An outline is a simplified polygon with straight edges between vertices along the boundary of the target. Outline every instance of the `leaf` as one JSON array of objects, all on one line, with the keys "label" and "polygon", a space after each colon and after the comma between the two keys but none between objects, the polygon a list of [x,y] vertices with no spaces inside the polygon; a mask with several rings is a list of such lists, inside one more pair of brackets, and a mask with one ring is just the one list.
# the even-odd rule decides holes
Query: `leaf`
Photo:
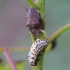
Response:
[{"label": "leaf", "polygon": [[16,65],[17,69],[20,70],[24,70],[24,64],[25,63],[21,62],[17,64]]},{"label": "leaf", "polygon": [[51,51],[52,47],[52,43],[50,43],[47,47],[45,51],[45,53],[49,53],[47,52]]},{"label": "leaf", "polygon": [[38,8],[41,15],[42,16],[44,16],[45,8],[45,0],[39,0],[35,2],[37,8]]},{"label": "leaf", "polygon": [[28,4],[29,2],[30,7],[35,7],[35,5],[33,1],[31,0],[27,0]]},{"label": "leaf", "polygon": [[[24,70],[24,62],[21,62],[16,64],[17,70]],[[7,64],[5,67],[1,67],[4,69],[0,69],[1,70],[12,70],[12,69],[10,65],[11,64]]]},{"label": "leaf", "polygon": [[0,70],[3,70],[3,66],[1,64],[0,66]]},{"label": "leaf", "polygon": [[5,70],[12,70],[11,66],[8,64],[2,69]]}]

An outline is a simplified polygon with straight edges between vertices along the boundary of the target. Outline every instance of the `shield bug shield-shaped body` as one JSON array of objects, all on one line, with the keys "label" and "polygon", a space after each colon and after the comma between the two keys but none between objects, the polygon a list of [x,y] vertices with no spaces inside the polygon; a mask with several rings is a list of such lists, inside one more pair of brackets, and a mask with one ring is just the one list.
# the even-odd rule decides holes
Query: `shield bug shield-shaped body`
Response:
[{"label": "shield bug shield-shaped body", "polygon": [[36,39],[40,32],[39,29],[43,29],[42,30],[44,29],[44,24],[43,20],[40,15],[40,14],[37,9],[33,8],[29,8],[31,9],[28,9],[27,14],[27,19],[26,23],[28,23],[26,25],[29,29],[33,35],[35,40],[36,40]]}]

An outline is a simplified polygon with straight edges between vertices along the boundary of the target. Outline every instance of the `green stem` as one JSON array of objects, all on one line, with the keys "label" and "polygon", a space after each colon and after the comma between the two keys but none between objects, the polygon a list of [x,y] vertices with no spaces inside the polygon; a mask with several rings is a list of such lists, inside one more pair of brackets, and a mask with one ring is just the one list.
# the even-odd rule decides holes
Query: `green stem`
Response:
[{"label": "green stem", "polygon": [[40,54],[42,55],[40,58],[40,60],[37,65],[37,66],[34,67],[34,70],[42,70],[43,68],[43,63],[44,53]]},{"label": "green stem", "polygon": [[[70,24],[68,24],[64,26],[56,31],[47,38],[49,42],[52,42],[53,40],[64,32],[70,29]],[[42,70],[43,66],[43,63],[44,53],[41,54],[43,55],[39,58],[41,58],[39,62],[35,68],[34,66],[34,70]]]},{"label": "green stem", "polygon": [[[40,13],[43,20],[45,22],[44,25],[46,24],[44,15],[46,14],[44,14],[45,10],[45,0],[35,0],[35,3],[38,9],[39,9],[39,13]],[[34,70],[42,70],[43,68],[43,63],[44,53],[42,53],[40,57],[39,56],[40,60],[38,63],[34,68]],[[41,33],[38,38],[43,39],[43,33]],[[45,30],[45,27],[44,28]]]},{"label": "green stem", "polygon": [[[37,9],[38,8],[39,9],[39,12],[41,16],[45,23],[44,23],[44,26],[45,26],[46,22],[45,22],[44,12],[45,12],[45,0],[35,0],[35,4]],[[43,67],[43,58],[44,58],[44,53],[41,54],[43,56],[40,57],[40,61],[38,62],[37,66],[35,66],[33,69],[35,70],[42,70]],[[35,7],[33,6],[34,5],[34,2],[32,6],[32,0],[27,0],[31,7]],[[38,36],[39,39],[43,39],[43,33],[40,34],[40,35]],[[31,34],[31,38],[32,38],[32,44],[35,41],[33,35]],[[45,28],[45,27],[44,27]]]},{"label": "green stem", "polygon": [[64,26],[56,31],[48,37],[48,41],[51,42],[60,35],[64,32],[70,29],[70,24],[68,24]]}]

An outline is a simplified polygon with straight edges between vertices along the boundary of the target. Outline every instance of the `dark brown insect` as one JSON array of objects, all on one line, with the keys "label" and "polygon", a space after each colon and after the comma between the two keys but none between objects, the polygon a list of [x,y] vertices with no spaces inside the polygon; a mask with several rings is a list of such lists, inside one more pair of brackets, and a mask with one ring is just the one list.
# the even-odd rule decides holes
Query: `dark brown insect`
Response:
[{"label": "dark brown insect", "polygon": [[28,8],[27,15],[27,22],[26,20],[27,24],[26,25],[33,35],[35,40],[36,40],[36,39],[38,36],[40,32],[39,30],[42,29],[43,31],[44,27],[44,23],[43,20],[40,15],[40,14],[36,8],[30,8],[29,10]]}]

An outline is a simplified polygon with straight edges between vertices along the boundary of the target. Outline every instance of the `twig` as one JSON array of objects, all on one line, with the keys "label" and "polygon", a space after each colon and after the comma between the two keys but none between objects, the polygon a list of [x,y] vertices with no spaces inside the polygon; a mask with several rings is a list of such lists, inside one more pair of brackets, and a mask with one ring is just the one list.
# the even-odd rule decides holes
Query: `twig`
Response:
[{"label": "twig", "polygon": [[52,34],[47,38],[49,42],[51,42],[60,35],[64,32],[70,29],[70,24],[68,24],[64,26],[59,29]]},{"label": "twig", "polygon": [[[31,48],[22,46],[18,46],[16,47],[8,47],[8,49],[7,50],[11,52],[12,51],[23,51],[21,50],[26,51],[27,51]],[[2,52],[3,51],[3,47],[0,47],[0,52]]]},{"label": "twig", "polygon": [[3,51],[5,56],[6,56],[7,59],[12,68],[12,70],[17,70],[16,66],[13,60],[8,51],[7,52],[8,47],[4,47]]}]

